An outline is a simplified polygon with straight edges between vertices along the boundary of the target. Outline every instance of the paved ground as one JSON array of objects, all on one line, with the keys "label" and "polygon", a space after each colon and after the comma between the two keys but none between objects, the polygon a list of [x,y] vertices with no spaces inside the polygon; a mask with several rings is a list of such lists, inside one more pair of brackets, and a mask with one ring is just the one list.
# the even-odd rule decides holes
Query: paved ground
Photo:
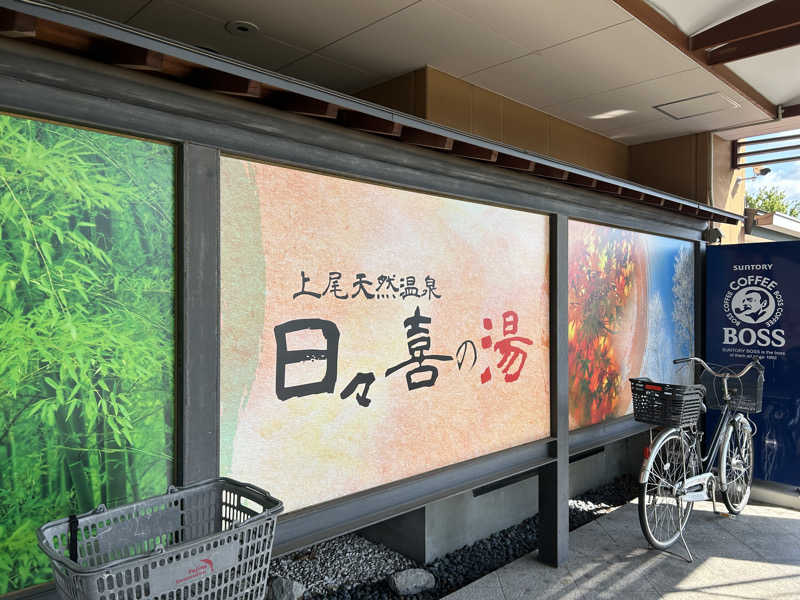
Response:
[{"label": "paved ground", "polygon": [[771,599],[800,599],[800,512],[783,508],[749,505],[739,517],[729,518],[713,515],[710,502],[697,503],[687,528],[686,538],[695,559],[693,563],[686,562],[684,549],[680,541],[668,552],[660,552],[649,548],[640,530],[636,503],[628,504],[570,533],[570,557],[567,565],[557,569],[540,564],[532,553],[492,573],[447,597],[451,600],[591,599],[668,599],[672,600]]}]

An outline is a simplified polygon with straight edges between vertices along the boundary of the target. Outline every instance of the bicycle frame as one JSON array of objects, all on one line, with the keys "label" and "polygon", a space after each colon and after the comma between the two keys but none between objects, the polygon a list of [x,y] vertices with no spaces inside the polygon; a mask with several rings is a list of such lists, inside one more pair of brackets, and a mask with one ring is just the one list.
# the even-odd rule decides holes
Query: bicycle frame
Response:
[{"label": "bicycle frame", "polygon": [[[721,413],[705,456],[699,444],[704,437],[699,428],[697,396],[693,398],[693,403],[665,405],[667,409],[676,409],[667,417],[652,417],[646,404],[648,396],[638,395],[640,380],[632,380],[632,388],[640,418],[643,422],[670,424],[654,439],[646,450],[639,479],[640,485],[639,520],[645,537],[655,548],[664,550],[681,538],[691,563],[693,559],[683,533],[695,502],[711,500],[716,514],[716,491],[720,489],[724,501],[732,515],[739,514],[746,504],[749,496],[752,473],[752,428],[747,416],[739,410],[740,402],[733,403],[728,384],[728,377],[740,378],[753,368],[759,369],[759,385],[763,385],[763,369],[757,359],[751,361],[739,374],[729,370],[723,373],[716,372],[701,359],[692,357],[672,361],[677,364],[695,361],[722,382]],[[747,449],[746,455],[735,448],[736,442]],[[700,398],[707,399],[709,389],[705,388],[706,394]],[[663,401],[659,395],[653,402]],[[759,404],[755,399],[749,406]],[[700,407],[706,412],[705,402]],[[675,410],[680,410],[680,415],[675,416]],[[758,390],[755,398],[760,399]]]},{"label": "bicycle frame", "polygon": [[[730,394],[727,387],[727,379],[723,380],[724,392],[723,397],[725,404],[723,408],[710,445],[708,454],[703,456],[701,451],[696,447],[701,438],[697,431],[686,430],[681,435],[691,435],[690,444],[700,459],[702,473],[691,477],[686,477],[686,456],[681,457],[684,464],[683,490],[675,490],[687,502],[701,501],[710,499],[706,490],[708,481],[715,476],[711,470],[718,456],[724,433],[728,426],[734,423],[741,423],[741,426],[751,427],[746,417],[738,411],[732,411],[728,405]],[[639,482],[643,484],[648,481],[652,465],[650,460],[646,459],[643,463],[640,475]],[[674,432],[680,432],[681,428],[671,427],[663,430],[655,440],[657,442],[659,438],[668,436]],[[715,483],[719,483],[720,487],[724,492],[726,485],[717,477]],[[700,486],[699,490],[689,491]],[[651,447],[655,441],[651,439]]]}]

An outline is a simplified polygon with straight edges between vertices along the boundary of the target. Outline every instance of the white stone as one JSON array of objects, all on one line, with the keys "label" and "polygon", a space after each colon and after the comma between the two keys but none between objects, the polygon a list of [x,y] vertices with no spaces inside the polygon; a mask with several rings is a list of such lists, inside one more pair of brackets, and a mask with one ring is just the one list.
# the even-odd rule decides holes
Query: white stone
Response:
[{"label": "white stone", "polygon": [[306,589],[302,584],[284,577],[277,576],[270,581],[266,600],[300,600],[305,593]]},{"label": "white stone", "polygon": [[417,569],[409,569],[392,574],[388,580],[390,588],[396,593],[401,596],[413,595],[434,588],[436,584],[435,576],[424,569]]}]

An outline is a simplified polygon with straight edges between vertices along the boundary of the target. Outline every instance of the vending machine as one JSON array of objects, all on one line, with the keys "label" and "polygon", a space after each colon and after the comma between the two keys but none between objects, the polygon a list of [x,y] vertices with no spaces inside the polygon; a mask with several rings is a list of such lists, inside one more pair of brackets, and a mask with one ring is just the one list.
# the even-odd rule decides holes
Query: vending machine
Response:
[{"label": "vending machine", "polygon": [[[708,247],[706,264],[705,351],[707,361],[722,365],[743,365],[756,356],[765,368],[762,412],[750,416],[757,428],[755,439],[755,478],[772,482],[800,486],[800,242],[773,242]],[[716,415],[709,415],[713,427]]]}]

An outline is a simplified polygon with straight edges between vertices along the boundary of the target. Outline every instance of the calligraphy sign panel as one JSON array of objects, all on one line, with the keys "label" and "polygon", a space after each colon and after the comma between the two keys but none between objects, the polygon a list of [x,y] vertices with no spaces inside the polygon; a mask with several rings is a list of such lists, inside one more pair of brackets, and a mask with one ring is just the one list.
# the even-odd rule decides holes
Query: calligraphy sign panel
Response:
[{"label": "calligraphy sign panel", "polygon": [[221,474],[264,485],[292,511],[549,436],[549,349],[548,218],[542,215],[392,188],[294,169],[224,157],[221,162]]}]

